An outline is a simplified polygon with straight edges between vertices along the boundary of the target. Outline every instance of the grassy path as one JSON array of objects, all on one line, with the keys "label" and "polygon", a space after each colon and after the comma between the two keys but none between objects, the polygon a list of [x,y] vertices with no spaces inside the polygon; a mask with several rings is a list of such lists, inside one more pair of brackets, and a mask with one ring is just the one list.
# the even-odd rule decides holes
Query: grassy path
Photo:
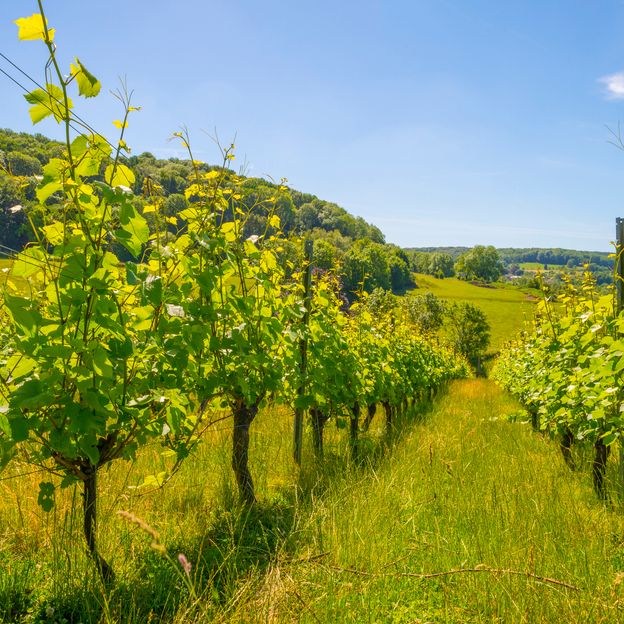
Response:
[{"label": "grassy path", "polygon": [[[528,426],[507,421],[517,406],[492,383],[486,380],[458,381],[436,405],[427,422],[414,426],[377,470],[331,484],[299,531],[305,534],[309,550],[296,553],[297,564],[274,563],[258,582],[251,581],[239,596],[238,608],[228,614],[231,621],[378,622],[624,622],[624,587],[620,570],[624,569],[624,524],[622,517],[596,503],[588,479],[567,471],[554,444],[531,432]],[[427,579],[413,578],[410,574],[439,572],[481,566],[518,572],[470,572]],[[577,591],[535,577],[555,579],[579,587]],[[310,564],[301,560],[319,553],[329,553]]]},{"label": "grassy path", "polygon": [[[229,426],[215,432],[168,487],[152,492],[130,488],[140,474],[158,467],[157,451],[139,458],[143,465],[108,471],[102,481],[102,546],[117,569],[117,584],[106,589],[93,580],[81,549],[79,519],[70,511],[71,493],[58,501],[56,510],[47,516],[37,510],[35,476],[0,483],[0,622],[80,622],[91,624],[137,622],[387,623],[624,623],[624,513],[602,507],[593,496],[588,471],[574,475],[566,469],[555,444],[509,418],[519,407],[490,381],[474,379],[455,382],[421,419],[410,422],[388,453],[379,453],[383,423],[378,414],[370,437],[362,439],[362,453],[371,460],[359,468],[345,463],[344,432],[329,431],[327,457],[319,473],[308,456],[305,472],[297,477],[290,459],[291,413],[264,411],[253,426],[252,459],[261,502],[249,512],[235,508],[229,468]],[[115,514],[118,509],[129,509],[157,529],[170,559],[149,546],[153,538]],[[176,557],[183,552],[192,564],[189,589]]]}]

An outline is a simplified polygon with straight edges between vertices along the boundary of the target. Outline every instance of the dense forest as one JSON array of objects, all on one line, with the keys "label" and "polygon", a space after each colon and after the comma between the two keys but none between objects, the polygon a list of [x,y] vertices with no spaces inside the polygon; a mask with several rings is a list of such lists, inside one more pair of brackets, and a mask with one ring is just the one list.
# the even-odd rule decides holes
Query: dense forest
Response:
[{"label": "dense forest", "polygon": [[[246,236],[262,235],[269,227],[268,206],[279,217],[282,231],[292,240],[304,233],[314,241],[315,268],[324,271],[338,265],[343,292],[348,296],[362,288],[369,293],[376,288],[401,292],[413,286],[409,258],[400,247],[386,243],[381,231],[360,217],[355,217],[336,204],[294,189],[286,193],[276,193],[284,185],[260,178],[247,177],[243,186],[242,204],[252,213],[245,223]],[[64,146],[39,134],[18,133],[5,129],[0,132],[0,255],[7,257],[22,249],[31,240],[32,232],[28,219],[38,219],[34,207],[36,185],[46,174],[46,167],[52,159],[62,156]],[[193,172],[194,162],[175,158],[159,159],[146,151],[138,156],[128,155],[122,162],[134,172],[135,178],[131,188],[141,209],[146,202],[142,197],[156,188],[165,198],[164,213],[169,219],[175,217],[196,199],[187,192]],[[300,252],[300,245],[293,242],[292,247],[283,249],[281,253],[287,258]],[[203,173],[220,168],[202,163],[196,164]],[[102,177],[103,171],[98,171],[91,177],[95,180]],[[47,201],[52,204],[56,198],[53,193]],[[31,210],[15,210],[21,204]],[[125,250],[119,249],[119,255],[123,257]]]}]

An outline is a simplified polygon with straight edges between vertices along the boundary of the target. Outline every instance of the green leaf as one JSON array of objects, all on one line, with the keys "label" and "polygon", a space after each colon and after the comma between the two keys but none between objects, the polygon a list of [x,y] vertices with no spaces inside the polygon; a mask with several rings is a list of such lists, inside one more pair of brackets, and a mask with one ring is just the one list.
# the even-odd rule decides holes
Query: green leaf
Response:
[{"label": "green leaf", "polygon": [[32,372],[36,366],[36,361],[24,355],[14,354],[7,360],[6,367],[9,371],[12,378],[15,380],[25,376]]},{"label": "green leaf", "polygon": [[21,416],[17,416],[10,419],[11,436],[15,442],[21,442],[27,440],[29,436],[30,426],[29,421],[25,417]]},{"label": "green leaf", "polygon": [[45,265],[43,252],[37,247],[26,248],[26,249],[18,255],[12,266],[10,275],[15,277],[26,278],[41,272]]},{"label": "green leaf", "polygon": [[63,185],[59,182],[51,182],[37,188],[36,192],[37,198],[40,203],[44,203],[50,196],[57,192],[62,191]]},{"label": "green leaf", "polygon": [[37,499],[38,503],[45,512],[49,512],[53,509],[55,500],[54,502],[55,487],[53,483],[49,482],[43,482],[39,484],[39,493]]},{"label": "green leaf", "polygon": [[26,334],[30,335],[34,334],[41,321],[41,317],[38,311],[33,308],[33,304],[31,300],[6,294],[5,301],[7,307],[16,326],[22,329]]},{"label": "green leaf", "polygon": [[135,175],[128,167],[120,163],[115,166],[112,164],[107,167],[105,173],[105,180],[110,186],[114,188],[119,186],[124,187],[131,188],[135,181]]},{"label": "green leaf", "polygon": [[98,347],[93,354],[93,366],[95,373],[103,377],[113,379],[113,366],[108,356],[108,352],[102,347]]},{"label": "green leaf", "polygon": [[136,257],[140,255],[142,249],[142,245],[148,242],[149,238],[149,227],[146,220],[138,214],[133,205],[125,202],[120,212],[120,219],[121,229],[116,231],[115,235],[120,243]]},{"label": "green leaf", "polygon": [[87,98],[97,96],[101,89],[101,84],[84,66],[77,57],[75,59],[76,65],[72,64],[70,65],[71,75],[74,76],[78,85],[79,94]]},{"label": "green leaf", "polygon": [[62,89],[55,84],[47,83],[46,90],[39,88],[23,96],[32,105],[29,111],[33,125],[53,114],[55,119],[59,123],[67,117],[68,111],[73,108],[73,103],[70,98],[67,98],[67,110],[65,109],[64,96]]},{"label": "green leaf", "polygon": [[84,453],[91,463],[92,465],[97,466],[99,462],[100,456],[99,452],[97,448],[94,444],[90,444],[85,440],[81,440],[80,449]]},{"label": "green leaf", "polygon": [[59,222],[56,222],[49,225],[41,227],[46,238],[50,244],[54,245],[58,245],[63,242],[64,238],[64,228],[63,224]]}]

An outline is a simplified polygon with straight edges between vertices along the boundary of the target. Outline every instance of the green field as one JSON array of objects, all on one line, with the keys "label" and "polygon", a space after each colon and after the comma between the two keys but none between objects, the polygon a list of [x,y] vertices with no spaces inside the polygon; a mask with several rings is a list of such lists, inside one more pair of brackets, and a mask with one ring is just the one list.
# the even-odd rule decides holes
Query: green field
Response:
[{"label": "green field", "polygon": [[519,264],[520,268],[524,270],[530,270],[534,271],[539,270],[543,270],[544,268],[544,263],[536,262],[524,262]]},{"label": "green field", "polygon": [[497,284],[481,286],[454,278],[439,279],[428,275],[417,274],[415,279],[419,289],[413,291],[416,295],[422,292],[430,292],[447,301],[466,301],[478,306],[486,314],[491,327],[491,341],[489,351],[494,354],[501,348],[503,344],[511,339],[533,318],[535,303],[541,295],[537,290],[520,289],[510,285]]}]

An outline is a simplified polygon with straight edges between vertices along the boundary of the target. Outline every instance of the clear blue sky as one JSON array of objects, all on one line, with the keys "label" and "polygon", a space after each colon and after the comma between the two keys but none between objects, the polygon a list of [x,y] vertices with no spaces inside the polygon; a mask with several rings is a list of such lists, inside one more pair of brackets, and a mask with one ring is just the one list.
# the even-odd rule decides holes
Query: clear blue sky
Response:
[{"label": "clear blue sky", "polygon": [[[389,241],[405,246],[493,244],[499,246],[559,246],[580,249],[609,250],[615,216],[624,216],[624,153],[608,144],[609,134],[624,114],[624,54],[624,2],[613,0],[418,0],[372,1],[134,0],[95,2],[67,0],[46,3],[50,25],[56,27],[60,56],[68,64],[74,54],[111,90],[123,74],[143,109],[132,119],[127,139],[136,154],[148,150],[162,157],[182,154],[167,139],[182,123],[189,127],[198,158],[215,163],[218,153],[205,131],[217,130],[223,142],[237,134],[238,160],[248,159],[250,174],[287,178],[293,187],[336,202],[381,227]],[[18,42],[14,19],[37,12],[35,1],[3,2],[0,11],[0,50],[40,79],[45,52],[40,42]],[[32,132],[26,102],[7,79],[0,75],[1,126]],[[106,93],[95,101],[81,102],[79,110],[99,131],[115,136],[111,121],[119,117],[114,99]],[[50,136],[60,136],[55,123],[46,120],[35,129]]]}]

